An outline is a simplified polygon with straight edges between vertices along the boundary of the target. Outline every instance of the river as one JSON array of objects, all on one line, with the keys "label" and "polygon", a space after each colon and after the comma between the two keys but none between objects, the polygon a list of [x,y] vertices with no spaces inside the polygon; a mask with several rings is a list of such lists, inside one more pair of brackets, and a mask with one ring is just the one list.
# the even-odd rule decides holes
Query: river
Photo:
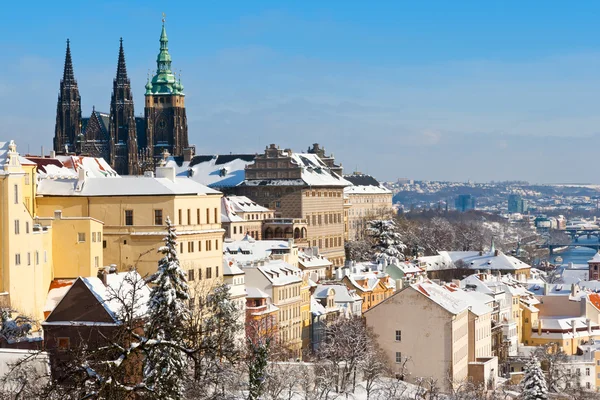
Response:
[{"label": "river", "polygon": [[[551,256],[550,261],[554,261],[559,255],[562,259],[561,267],[562,266],[566,267],[571,261],[574,265],[574,267],[587,267],[587,261],[591,259],[595,255],[596,251],[593,249],[585,247],[568,247],[565,251],[558,253],[555,252],[553,256]],[[583,238],[579,238],[579,242],[574,242],[571,244],[593,244],[598,245],[599,243],[597,238],[592,237],[591,239]]]}]

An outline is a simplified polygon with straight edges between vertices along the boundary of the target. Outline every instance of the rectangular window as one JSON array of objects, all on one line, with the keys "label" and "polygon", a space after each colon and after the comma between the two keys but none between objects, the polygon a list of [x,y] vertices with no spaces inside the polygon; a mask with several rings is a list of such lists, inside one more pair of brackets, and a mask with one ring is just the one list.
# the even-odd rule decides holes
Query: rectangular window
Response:
[{"label": "rectangular window", "polygon": [[202,270],[200,267],[198,270],[198,280],[202,280]]},{"label": "rectangular window", "polygon": [[21,260],[20,253],[16,253],[18,254],[15,254],[15,265],[19,265],[21,264]]},{"label": "rectangular window", "polygon": [[15,184],[14,187],[14,204],[18,204],[19,202],[19,188],[17,184]]},{"label": "rectangular window", "polygon": [[155,210],[154,211],[154,225],[161,226],[163,225],[163,210],[161,209],[157,209]]},{"label": "rectangular window", "polygon": [[25,185],[30,185],[30,175],[28,174],[26,175],[25,176]]},{"label": "rectangular window", "polygon": [[395,362],[397,363],[401,363],[402,361],[402,356],[401,352],[396,352],[395,355]]},{"label": "rectangular window", "polygon": [[94,258],[94,262],[95,268],[99,268],[100,264],[99,266],[99,256],[95,256]]},{"label": "rectangular window", "polygon": [[214,223],[217,223],[218,221],[218,208],[214,208]]},{"label": "rectangular window", "polygon": [[590,368],[586,368],[586,376],[590,376]]},{"label": "rectangular window", "polygon": [[35,264],[38,265],[39,265],[39,251],[36,251],[35,254]]},{"label": "rectangular window", "polygon": [[26,234],[28,234],[30,230],[29,228],[30,228],[29,222],[27,221],[26,220],[25,226],[26,230]]},{"label": "rectangular window", "polygon": [[219,268],[217,265],[215,268],[215,277],[217,277],[218,279],[219,275]]},{"label": "rectangular window", "polygon": [[210,211],[207,207],[206,212],[206,223],[209,224],[210,224]]},{"label": "rectangular window", "polygon": [[183,254],[183,242],[180,242],[180,254]]},{"label": "rectangular window", "polygon": [[92,232],[92,242],[95,243],[96,241],[96,232]]},{"label": "rectangular window", "polygon": [[133,210],[125,210],[125,225],[128,226],[132,226],[133,224]]},{"label": "rectangular window", "polygon": [[193,241],[189,241],[188,244],[188,252],[194,252],[194,244],[195,242]]},{"label": "rectangular window", "polygon": [[60,337],[57,339],[58,345],[58,349],[63,350],[68,350],[70,347],[70,339],[67,337]]},{"label": "rectangular window", "polygon": [[102,243],[103,245],[103,249],[106,249],[107,247],[107,242],[105,239]]},{"label": "rectangular window", "polygon": [[191,270],[188,270],[188,281],[194,281],[195,278],[194,273],[195,272],[192,268]]},{"label": "rectangular window", "polygon": [[215,239],[215,250],[218,250],[219,249],[218,240],[219,239]]},{"label": "rectangular window", "polygon": [[212,277],[212,271],[211,267],[207,267],[206,272],[206,279],[211,279]]},{"label": "rectangular window", "polygon": [[320,215],[318,215],[318,224],[321,225],[322,223],[322,216]]},{"label": "rectangular window", "polygon": [[401,340],[401,330],[396,330],[395,333],[395,340],[398,342],[402,341]]},{"label": "rectangular window", "polygon": [[14,221],[15,227],[14,226],[15,231],[15,235],[19,234],[20,232],[20,221],[18,220],[16,220]]},{"label": "rectangular window", "polygon": [[78,242],[81,243],[86,241],[86,237],[85,232],[79,232],[78,235]]},{"label": "rectangular window", "polygon": [[211,249],[211,242],[210,240],[206,240],[206,244],[205,249],[206,251],[210,251]]},{"label": "rectangular window", "polygon": [[182,209],[178,209],[178,224],[181,225],[182,225]]},{"label": "rectangular window", "polygon": [[201,241],[198,241],[198,251],[201,252],[202,250]]},{"label": "rectangular window", "polygon": [[199,207],[197,210],[197,224],[200,225],[201,223],[201,213]]},{"label": "rectangular window", "polygon": [[187,224],[190,225],[191,225],[191,209],[187,209]]},{"label": "rectangular window", "polygon": [[31,265],[31,254],[29,251],[27,254],[27,264],[28,266]]}]

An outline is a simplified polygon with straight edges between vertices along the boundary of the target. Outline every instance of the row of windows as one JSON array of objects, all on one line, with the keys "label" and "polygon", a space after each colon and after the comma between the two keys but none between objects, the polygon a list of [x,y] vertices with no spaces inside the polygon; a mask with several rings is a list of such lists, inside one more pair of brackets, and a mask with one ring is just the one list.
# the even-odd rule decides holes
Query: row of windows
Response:
[{"label": "row of windows", "polygon": [[307,215],[306,219],[308,225],[313,225],[313,226],[326,224],[335,224],[342,223],[342,217],[341,213],[331,213],[327,214],[319,214]]},{"label": "row of windows", "polygon": [[[198,280],[202,280],[203,278],[203,273],[201,268],[197,269],[198,274],[196,276],[196,270],[192,269],[189,269],[187,273],[188,279],[188,281],[193,281]],[[205,272],[206,270],[204,279],[212,279],[212,267],[206,267]],[[219,278],[219,268],[217,265],[215,268],[215,278]]]},{"label": "row of windows", "polygon": [[[103,241],[102,240],[102,233],[100,232],[92,232],[92,242],[94,243]],[[78,241],[79,243],[83,243],[86,242],[86,233],[84,232],[78,232]]]},{"label": "row of windows", "polygon": [[279,290],[279,294],[280,300],[283,300],[288,299],[292,297],[296,297],[300,295],[300,288],[299,286],[295,286],[293,287],[289,287],[282,289]]},{"label": "row of windows", "polygon": [[[196,247],[195,246],[196,241],[188,241],[186,242],[180,242],[180,254],[183,254],[184,252],[185,243],[187,243],[187,253],[191,253],[195,252]],[[212,244],[212,240],[205,240],[205,251],[211,251],[213,248]],[[214,250],[219,250],[219,243],[218,239],[214,239]],[[202,242],[199,239],[197,248],[199,253],[202,251]]]},{"label": "row of windows", "polygon": [[339,247],[343,246],[343,239],[340,235],[339,237],[335,237],[322,239],[313,239],[313,246],[317,246],[317,244],[319,248],[326,248]]},{"label": "row of windows", "polygon": [[280,315],[281,321],[286,321],[290,319],[295,318],[300,316],[300,311],[299,307],[293,307],[295,308],[280,310]]},{"label": "row of windows", "polygon": [[312,196],[310,197],[341,197],[341,191],[336,192],[330,191],[316,191],[312,190],[314,191],[308,191],[304,192],[306,197]]},{"label": "row of windows", "polygon": [[[187,208],[186,213],[186,217],[187,225],[192,225],[192,210]],[[178,208],[178,225],[184,225],[183,210]],[[196,224],[201,224],[201,209],[197,208],[195,213],[196,219]],[[218,219],[219,209],[214,207],[213,212],[213,223],[218,223]],[[207,224],[210,224],[211,215],[211,211],[208,207],[205,211],[206,221]]]},{"label": "row of windows", "polygon": [[[26,265],[29,265],[28,266],[32,264],[32,253],[27,251],[26,256]],[[35,251],[33,255],[35,265],[39,265],[40,259],[39,255],[39,251]],[[21,265],[21,254],[16,252],[15,257],[15,265]],[[48,252],[44,251],[44,263],[47,263],[47,253]]]},{"label": "row of windows", "polygon": [[[154,214],[154,225],[158,226],[162,226],[164,223],[163,212],[162,208],[153,210]],[[127,226],[134,226],[134,210],[124,210],[125,224]],[[187,208],[186,217],[187,225],[192,225],[192,210]],[[180,225],[184,225],[183,210],[179,208],[178,213],[178,219],[177,223]],[[196,224],[201,224],[201,209],[197,208],[195,214],[196,220]],[[205,211],[206,222],[207,224],[211,223],[211,209],[207,208]],[[213,215],[213,223],[218,223],[218,208],[214,208],[212,213]]]}]

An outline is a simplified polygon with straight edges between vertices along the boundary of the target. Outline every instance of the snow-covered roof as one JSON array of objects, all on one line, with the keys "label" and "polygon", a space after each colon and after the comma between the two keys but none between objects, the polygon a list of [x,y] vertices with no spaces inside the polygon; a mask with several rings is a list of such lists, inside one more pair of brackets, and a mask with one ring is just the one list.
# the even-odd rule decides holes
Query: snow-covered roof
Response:
[{"label": "snow-covered roof", "polygon": [[419,261],[426,263],[428,271],[435,270],[441,270],[454,268],[457,262],[461,261],[466,268],[477,270],[498,270],[505,271],[527,269],[531,268],[531,266],[510,255],[507,255],[500,251],[483,253],[469,251],[469,252],[440,251],[438,256],[420,257]]},{"label": "snow-covered roof", "polygon": [[241,185],[250,186],[303,186],[307,185],[313,187],[328,187],[332,186],[343,187],[350,186],[351,183],[333,171],[320,159],[318,155],[310,153],[295,153],[293,152],[288,154],[292,163],[298,165],[301,169],[301,178],[297,179],[284,179],[274,178],[245,180]]},{"label": "snow-covered roof", "polygon": [[347,275],[349,282],[356,288],[363,292],[373,291],[380,283],[384,285],[387,288],[395,289],[395,282],[385,273],[364,272],[357,274],[351,274]]},{"label": "snow-covered roof", "polygon": [[587,262],[590,263],[600,263],[600,252],[598,252]]},{"label": "snow-covered roof", "polygon": [[303,251],[298,251],[298,262],[301,268],[306,269],[312,269],[327,268],[333,264],[325,257],[319,254],[315,256],[308,254]]},{"label": "snow-covered roof", "polygon": [[177,175],[181,177],[189,177],[189,179],[211,187],[217,188],[234,187],[242,183],[245,178],[245,167],[250,164],[254,163],[255,155],[247,154],[241,154],[233,155],[198,155],[192,158],[191,162],[184,162],[180,165],[171,157],[167,162],[167,166],[176,167]]},{"label": "snow-covered roof", "polygon": [[235,262],[228,260],[223,260],[223,276],[227,276],[240,275],[244,274],[244,271],[239,268],[236,264]]},{"label": "snow-covered roof", "polygon": [[264,265],[255,267],[270,281],[273,286],[280,286],[295,283],[302,282],[302,273],[300,269],[282,260],[270,260]]},{"label": "snow-covered roof", "polygon": [[82,156],[66,155],[59,155],[54,157],[25,156],[32,162],[38,165],[38,173],[40,178],[78,178],[79,169],[83,168],[89,177],[95,177],[99,178],[108,177],[117,177],[119,176],[113,168],[102,158]]},{"label": "snow-covered roof", "polygon": [[333,285],[326,285],[318,284],[314,292],[314,297],[319,299],[322,298],[326,298],[328,293],[329,289],[333,289],[335,293],[334,298],[336,303],[345,303],[357,301],[350,293],[348,289],[345,285],[341,285],[337,284]]},{"label": "snow-covered roof", "polygon": [[474,291],[467,291],[463,290],[457,285],[453,283],[447,283],[441,286],[448,291],[454,296],[466,302],[469,306],[471,311],[476,315],[481,316],[493,312],[492,308],[487,305],[494,302],[493,298],[485,294]]},{"label": "snow-covered roof", "polygon": [[316,315],[316,316],[325,315],[327,312],[326,308],[316,299],[314,297],[310,297],[310,310],[311,314]]},{"label": "snow-covered roof", "polygon": [[247,220],[242,217],[238,214],[245,213],[269,213],[271,210],[260,205],[245,196],[224,196],[222,199],[221,212],[222,218],[222,222],[242,222]]},{"label": "snow-covered roof", "polygon": [[68,291],[72,285],[75,281],[75,279],[56,279],[51,282],[49,291],[47,295],[46,302],[43,309],[44,315],[48,315],[49,313],[53,311],[56,306]]},{"label": "snow-covered roof", "polygon": [[410,285],[412,289],[424,296],[453,314],[458,314],[469,308],[469,302],[454,295],[453,293],[439,285],[429,280],[428,280]]},{"label": "snow-covered roof", "polygon": [[[55,304],[53,303],[56,299],[58,292],[53,292],[52,297],[47,300],[46,305],[56,307],[64,297],[68,295],[76,281],[80,281],[86,286],[115,322],[119,322],[119,316],[122,310],[123,305],[123,301],[136,304],[132,304],[137,316],[143,316],[147,311],[147,304],[150,297],[150,289],[146,284],[141,276],[135,271],[106,274],[106,285],[98,277],[79,277],[75,281]],[[85,323],[85,321],[77,321],[77,323]],[[131,284],[135,282],[136,288]]]},{"label": "snow-covered roof", "polygon": [[350,175],[344,175],[344,179],[350,182],[353,185],[344,188],[344,194],[352,195],[367,194],[391,194],[392,192],[388,189],[383,186],[373,177],[369,175],[361,174],[354,174]]},{"label": "snow-covered roof", "polygon": [[265,292],[258,288],[249,286],[246,286],[245,291],[246,289],[246,297],[249,298],[270,298],[270,296]]},{"label": "snow-covered roof", "polygon": [[289,252],[290,249],[288,241],[274,240],[255,240],[247,235],[242,240],[234,241],[226,240],[223,244],[223,251],[225,256],[238,262],[241,263],[253,262],[269,258],[273,253],[282,252]]},{"label": "snow-covered roof", "polygon": [[56,196],[139,196],[150,195],[154,196],[161,195],[200,195],[219,194],[220,192],[184,178],[176,178],[172,181],[171,178],[138,176],[125,176],[117,178],[111,179],[91,177],[87,177],[83,180],[73,179],[53,179],[47,178],[39,180],[37,192],[39,195]]}]

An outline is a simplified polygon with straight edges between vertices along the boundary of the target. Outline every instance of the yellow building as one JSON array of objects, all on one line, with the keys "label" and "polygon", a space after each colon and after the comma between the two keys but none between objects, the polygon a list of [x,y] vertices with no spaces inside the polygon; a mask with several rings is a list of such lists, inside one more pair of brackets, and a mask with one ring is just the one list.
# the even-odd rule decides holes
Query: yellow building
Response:
[{"label": "yellow building", "polygon": [[88,218],[64,218],[59,214],[50,213],[47,218],[39,218],[36,212],[37,206],[36,182],[38,165],[18,155],[15,143],[11,142],[0,142],[0,235],[1,255],[0,300],[3,306],[9,306],[21,313],[37,319],[43,319],[43,310],[51,280],[58,278],[69,278],[79,276],[96,276],[97,268],[103,265],[101,242],[90,240],[103,236],[103,225],[98,221]]},{"label": "yellow building", "polygon": [[221,278],[223,233],[221,226],[221,193],[188,179],[176,177],[174,167],[158,167],[155,176],[151,173],[141,176],[108,177],[104,178],[88,177],[84,169],[80,167],[78,179],[42,179],[38,185],[37,211],[40,216],[51,216],[59,209],[64,217],[88,217],[104,222],[104,231],[101,244],[104,250],[104,264],[116,264],[118,271],[126,271],[135,267],[142,276],[154,273],[161,255],[158,251],[164,242],[166,218],[169,218],[177,231],[181,266],[188,272],[188,281],[203,281],[203,285]]}]

